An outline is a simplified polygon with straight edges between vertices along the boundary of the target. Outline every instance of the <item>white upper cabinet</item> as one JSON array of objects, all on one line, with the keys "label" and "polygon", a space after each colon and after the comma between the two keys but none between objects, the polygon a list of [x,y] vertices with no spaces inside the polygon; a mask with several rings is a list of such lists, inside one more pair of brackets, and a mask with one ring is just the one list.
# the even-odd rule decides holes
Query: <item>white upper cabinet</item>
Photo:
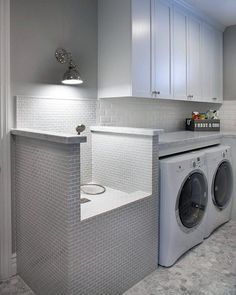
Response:
[{"label": "white upper cabinet", "polygon": [[202,29],[202,39],[201,46],[202,62],[201,66],[202,80],[202,98],[204,101],[208,101],[213,98],[213,53],[214,43],[213,45],[214,37],[214,33],[213,29],[209,26],[205,24],[203,24]]},{"label": "white upper cabinet", "polygon": [[132,30],[132,41],[130,44],[131,48],[130,52],[131,52],[130,60],[131,58],[131,69],[132,71],[130,79],[132,96],[141,97],[148,97],[152,96],[151,89],[151,19],[150,21],[151,14],[150,1],[140,0],[132,0],[131,7],[132,11],[132,24],[131,22]]},{"label": "white upper cabinet", "polygon": [[197,19],[193,17],[188,17],[188,42],[187,59],[188,63],[187,68],[188,66],[188,72],[187,76],[188,78],[188,84],[187,88],[188,96],[189,99],[199,101],[202,99],[201,82],[201,26],[201,22]]},{"label": "white upper cabinet", "polygon": [[151,17],[151,4],[149,0],[98,0],[98,22],[99,26],[98,31],[98,97],[102,98],[121,97],[151,97]]},{"label": "white upper cabinet", "polygon": [[174,6],[173,17],[173,94],[174,98],[178,99],[187,100],[187,14],[182,10]]},{"label": "white upper cabinet", "polygon": [[213,97],[212,99],[217,102],[222,102],[223,100],[223,36],[222,32],[215,30],[214,39],[214,45],[213,64]]},{"label": "white upper cabinet", "polygon": [[206,24],[202,24],[202,44],[201,48],[202,62],[202,70],[201,68],[202,76],[202,97],[203,101],[214,102],[222,102],[223,98],[223,33]]},{"label": "white upper cabinet", "polygon": [[98,0],[98,98],[125,97],[139,97],[212,102],[218,103],[222,101],[223,61],[223,33],[207,24],[193,13],[176,0]]},{"label": "white upper cabinet", "polygon": [[157,0],[153,0],[152,3],[152,93],[156,95],[156,97],[167,98],[173,98],[172,87],[172,6],[168,2],[164,1]]}]

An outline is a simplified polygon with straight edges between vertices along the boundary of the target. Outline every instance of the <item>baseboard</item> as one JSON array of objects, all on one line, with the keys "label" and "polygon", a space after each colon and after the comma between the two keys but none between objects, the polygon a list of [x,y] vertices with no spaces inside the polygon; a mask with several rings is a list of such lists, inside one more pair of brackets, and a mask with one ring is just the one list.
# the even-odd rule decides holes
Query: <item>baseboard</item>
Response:
[{"label": "baseboard", "polygon": [[13,255],[12,253],[11,264],[12,276],[15,276],[17,273],[17,262],[16,253],[14,253]]}]

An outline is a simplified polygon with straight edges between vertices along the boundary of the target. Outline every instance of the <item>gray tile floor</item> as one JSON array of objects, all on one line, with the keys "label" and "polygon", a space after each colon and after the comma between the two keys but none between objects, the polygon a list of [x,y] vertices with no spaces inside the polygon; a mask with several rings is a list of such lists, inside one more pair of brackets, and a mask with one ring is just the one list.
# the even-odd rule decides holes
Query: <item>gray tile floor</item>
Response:
[{"label": "gray tile floor", "polygon": [[139,283],[124,294],[125,295],[191,295],[236,295],[236,222],[231,222],[226,224],[216,231],[203,243],[190,251],[185,255],[171,268],[160,268]]},{"label": "gray tile floor", "polygon": [[[191,250],[185,255],[171,268],[160,268],[125,293],[124,295],[236,295],[236,222],[230,222],[219,229],[200,245]],[[9,281],[0,284],[0,295],[35,295],[18,276]],[[115,294],[103,294],[106,295],[117,295]]]},{"label": "gray tile floor", "polygon": [[0,295],[35,295],[25,283],[21,280],[19,276],[16,276],[9,281],[1,283],[0,284]]}]

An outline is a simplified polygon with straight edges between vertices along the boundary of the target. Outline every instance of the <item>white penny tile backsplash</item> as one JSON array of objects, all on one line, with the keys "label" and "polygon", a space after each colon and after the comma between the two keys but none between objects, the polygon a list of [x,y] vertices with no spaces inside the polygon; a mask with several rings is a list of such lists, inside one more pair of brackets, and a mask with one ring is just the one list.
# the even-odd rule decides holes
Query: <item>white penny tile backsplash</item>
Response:
[{"label": "white penny tile backsplash", "polygon": [[120,99],[100,99],[98,105],[97,119],[100,125],[123,126],[131,127],[158,128],[163,129],[168,132],[176,131],[185,129],[185,118],[191,117],[192,111],[204,112],[210,109],[218,109],[220,105],[214,104],[191,102],[158,100],[134,98],[122,98]]},{"label": "white penny tile backsplash", "polygon": [[[92,178],[91,138],[89,126],[98,124],[101,125],[118,126],[156,128],[161,128],[168,132],[176,131],[185,129],[185,118],[191,116],[192,111],[196,111],[203,112],[213,108],[214,109],[219,108],[219,105],[213,104],[191,102],[159,100],[140,98],[102,99],[98,101],[95,99],[72,99],[62,98],[64,99],[35,97],[17,96],[17,128],[30,128],[49,131],[75,134],[75,128],[78,124],[82,123],[87,126],[86,130],[84,134],[88,137],[87,143],[81,146],[81,174],[82,182],[89,182]],[[236,107],[236,102],[226,102],[221,112],[222,124],[225,128],[232,130],[234,123],[230,119],[234,112],[231,108],[232,104]],[[224,116],[223,111],[228,114]]]},{"label": "white penny tile backsplash", "polygon": [[230,101],[224,101],[224,102],[220,110],[221,124],[221,129],[224,131],[231,131],[236,132],[236,101],[232,100],[228,100]]},{"label": "white penny tile backsplash", "polygon": [[75,129],[77,125],[82,123],[86,125],[86,129],[83,135],[87,136],[87,143],[81,146],[81,172],[82,181],[87,182],[91,181],[92,174],[91,141],[89,126],[96,124],[96,111],[97,103],[96,99],[72,99],[40,98],[17,96],[17,128],[29,128],[47,131],[76,134]]}]

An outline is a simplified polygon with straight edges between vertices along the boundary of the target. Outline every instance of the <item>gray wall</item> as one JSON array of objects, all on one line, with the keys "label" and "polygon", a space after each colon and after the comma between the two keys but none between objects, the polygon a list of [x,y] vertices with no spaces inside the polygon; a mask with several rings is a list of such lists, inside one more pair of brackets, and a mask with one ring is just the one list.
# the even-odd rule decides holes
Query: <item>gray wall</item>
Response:
[{"label": "gray wall", "polygon": [[[39,97],[41,96],[57,98],[57,97],[88,98],[97,98],[97,0],[11,0],[11,86],[12,96],[18,95]],[[72,52],[75,60],[79,63],[81,75],[85,83],[76,87],[66,86],[60,84],[61,78],[66,68],[58,63],[54,56],[56,47],[63,47]],[[46,121],[51,118],[58,119],[58,108],[64,107],[65,115],[71,115],[71,111],[77,111],[76,107],[68,111],[68,107],[73,103],[59,100],[55,108],[48,108]],[[80,103],[72,102],[80,107],[80,112],[78,112],[78,123],[82,122],[89,123],[83,118],[87,115],[89,122],[96,119],[89,114],[93,111],[89,106],[93,103],[89,101],[87,107],[85,101],[81,101]],[[16,126],[15,100],[11,99],[10,122],[11,127]],[[12,206],[13,212],[13,252],[15,252],[14,221],[15,216],[14,211],[14,197]],[[40,107],[37,107],[37,115],[45,116]],[[64,125],[73,124],[71,116]],[[44,106],[46,101],[38,104]],[[33,100],[29,100],[29,105]],[[86,110],[90,108],[90,113]],[[65,120],[64,116],[61,121]]]},{"label": "gray wall", "polygon": [[236,100],[236,25],[226,28],[226,29],[224,33],[224,100]]},{"label": "gray wall", "polygon": [[[24,95],[39,96],[96,98],[97,84],[97,0],[11,0],[11,53],[12,95]],[[72,52],[74,59],[79,63],[81,76],[85,82],[83,85],[74,87],[61,85],[60,81],[62,76],[65,71],[65,66],[58,64],[54,56],[54,52],[57,47],[63,47]]]}]

